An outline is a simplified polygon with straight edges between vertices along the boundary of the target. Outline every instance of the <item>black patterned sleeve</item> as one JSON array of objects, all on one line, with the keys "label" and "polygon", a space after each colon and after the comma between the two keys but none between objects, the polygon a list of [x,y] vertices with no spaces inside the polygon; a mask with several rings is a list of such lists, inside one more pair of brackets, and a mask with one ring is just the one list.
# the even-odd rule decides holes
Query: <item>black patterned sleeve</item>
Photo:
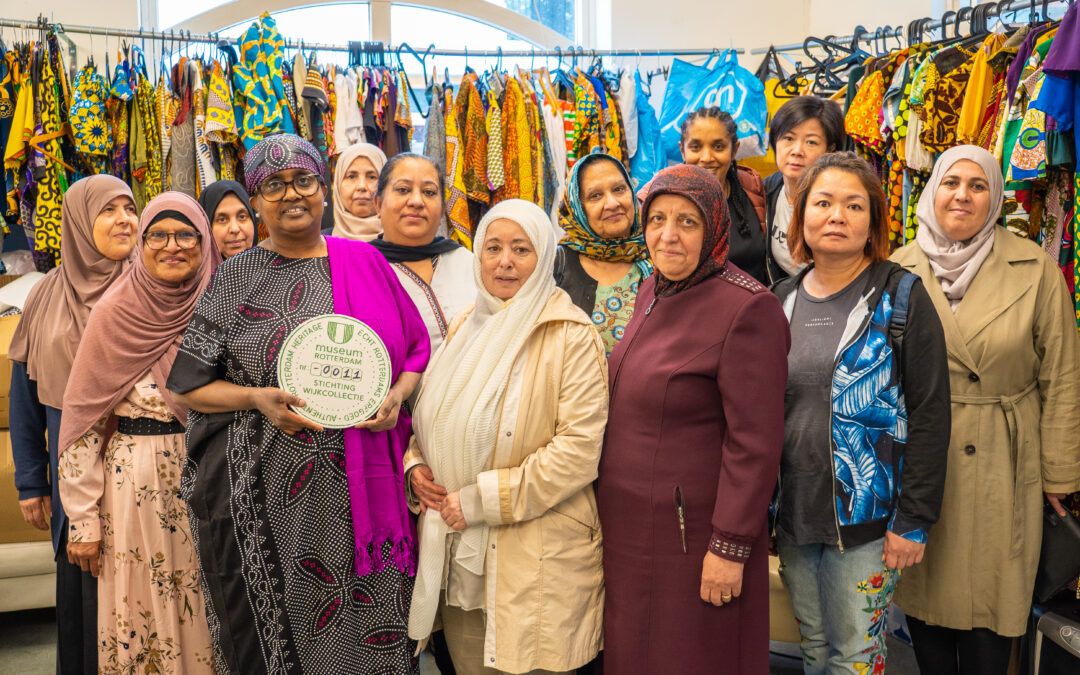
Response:
[{"label": "black patterned sleeve", "polygon": [[221,361],[224,350],[229,307],[235,308],[235,303],[229,303],[225,289],[229,288],[228,269],[223,266],[215,274],[197,303],[193,314],[185,333],[176,359],[167,382],[167,388],[174,393],[185,394],[224,377],[224,368]]}]

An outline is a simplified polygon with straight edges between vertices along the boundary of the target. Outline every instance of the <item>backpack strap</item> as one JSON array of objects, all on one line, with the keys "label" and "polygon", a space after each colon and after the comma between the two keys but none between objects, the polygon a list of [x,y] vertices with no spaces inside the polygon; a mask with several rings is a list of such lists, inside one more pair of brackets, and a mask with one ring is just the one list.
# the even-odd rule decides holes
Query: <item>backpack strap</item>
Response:
[{"label": "backpack strap", "polygon": [[902,344],[905,327],[907,322],[911,289],[918,276],[910,272],[905,272],[901,278],[896,291],[891,318],[889,324],[889,333],[899,348]]}]

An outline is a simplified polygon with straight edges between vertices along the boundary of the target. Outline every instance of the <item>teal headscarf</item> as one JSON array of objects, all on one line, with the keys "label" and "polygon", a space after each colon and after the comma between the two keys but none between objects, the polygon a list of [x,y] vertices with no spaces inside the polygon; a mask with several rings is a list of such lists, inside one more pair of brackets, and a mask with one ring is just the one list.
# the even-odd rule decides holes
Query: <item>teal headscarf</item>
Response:
[{"label": "teal headscarf", "polygon": [[[566,233],[560,244],[591,258],[609,262],[634,262],[644,279],[653,273],[653,264],[649,261],[637,199],[633,195],[631,178],[625,166],[613,156],[601,153],[593,153],[576,162],[568,179],[567,190],[559,211],[559,224]],[[591,228],[580,197],[580,175],[586,166],[603,159],[615,163],[625,179],[634,209],[629,236],[621,239],[609,239],[598,236]]]}]

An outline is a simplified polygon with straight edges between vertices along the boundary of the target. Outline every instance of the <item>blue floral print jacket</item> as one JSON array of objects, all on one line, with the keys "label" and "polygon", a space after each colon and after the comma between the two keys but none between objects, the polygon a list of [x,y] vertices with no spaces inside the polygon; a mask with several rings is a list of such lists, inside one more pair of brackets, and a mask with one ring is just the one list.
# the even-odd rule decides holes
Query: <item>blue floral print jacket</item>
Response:
[{"label": "blue floral print jacket", "polygon": [[[830,394],[831,406],[830,438],[822,439],[821,452],[829,452],[832,475],[781,476],[777,505],[786,504],[780,497],[787,480],[814,481],[813,486],[799,486],[799,494],[819,496],[820,503],[799,503],[795,516],[785,519],[798,529],[800,522],[822,532],[823,519],[834,520],[837,546],[856,546],[882,537],[887,529],[910,540],[925,543],[931,526],[939,519],[951,425],[946,345],[939,317],[926,290],[917,278],[910,281],[906,321],[894,316],[901,279],[909,273],[890,261],[872,263],[866,290],[849,316],[835,363]],[[798,287],[808,270],[778,283],[774,288],[790,320]]]}]

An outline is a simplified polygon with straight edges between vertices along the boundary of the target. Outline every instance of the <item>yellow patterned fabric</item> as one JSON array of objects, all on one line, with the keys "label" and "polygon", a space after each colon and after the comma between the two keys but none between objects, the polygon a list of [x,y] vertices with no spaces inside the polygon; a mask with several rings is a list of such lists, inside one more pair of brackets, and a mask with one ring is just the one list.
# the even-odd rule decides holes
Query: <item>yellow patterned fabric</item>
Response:
[{"label": "yellow patterned fabric", "polygon": [[585,74],[579,71],[574,83],[574,90],[576,113],[575,129],[576,157],[583,157],[602,147],[600,114],[598,100],[591,84]]},{"label": "yellow patterned fabric", "polygon": [[132,108],[132,124],[129,144],[132,180],[131,187],[138,211],[162,191],[162,164],[159,126],[153,88],[144,71],[138,70],[135,74],[134,104]]},{"label": "yellow patterned fabric", "polygon": [[985,40],[972,59],[971,68],[957,124],[956,136],[958,144],[978,144],[986,111],[989,105],[994,86],[994,73],[988,63],[989,56],[997,51],[1005,40],[1005,35],[991,34]]},{"label": "yellow patterned fabric", "polygon": [[489,187],[493,192],[499,189],[505,184],[503,148],[504,144],[501,110],[494,92],[488,91],[488,110],[486,120],[486,124],[488,136],[486,170]]},{"label": "yellow patterned fabric", "polygon": [[446,199],[448,218],[450,226],[449,237],[470,250],[472,249],[472,227],[464,177],[464,167],[466,160],[462,135],[459,125],[459,116],[452,101],[450,87],[446,88],[444,101],[446,137]]},{"label": "yellow patterned fabric", "polygon": [[940,153],[958,144],[956,134],[969,76],[973,64],[974,54],[959,46],[955,46],[935,56],[928,73],[923,108],[924,119],[925,123],[920,138],[924,147],[930,152]]},{"label": "yellow patterned fabric", "polygon": [[170,154],[172,139],[172,126],[177,114],[177,100],[172,93],[166,78],[161,76],[155,88],[155,102],[159,123],[162,158],[162,190],[168,189],[167,177],[169,173]]},{"label": "yellow patterned fabric", "polygon": [[605,91],[606,102],[609,113],[610,120],[607,124],[605,140],[605,152],[622,162],[625,158],[622,150],[624,143],[622,121],[620,117],[618,105],[614,97],[611,96],[610,92]]},{"label": "yellow patterned fabric", "polygon": [[105,173],[110,143],[107,126],[103,115],[105,99],[107,95],[105,81],[94,66],[87,65],[76,75],[73,100],[69,116],[75,148],[81,155],[90,171],[94,174]]},{"label": "yellow patterned fabric", "polygon": [[59,159],[62,155],[60,136],[62,132],[59,99],[59,84],[48,58],[41,59],[40,97],[37,103],[40,109],[40,124],[35,130],[37,135],[29,141],[35,152],[35,159],[44,160],[45,173],[37,183],[34,224],[35,250],[52,254],[56,263],[60,264],[61,219],[63,194],[67,188],[67,181]]},{"label": "yellow patterned fabric", "polygon": [[411,110],[409,100],[409,86],[406,74],[402,71],[398,71],[397,75],[398,81],[398,103],[396,111],[396,124],[400,127],[407,129],[407,139],[411,143],[414,130],[411,115]]},{"label": "yellow patterned fabric", "polygon": [[27,156],[28,144],[34,133],[35,122],[34,115],[34,104],[32,96],[32,89],[28,79],[22,82],[18,90],[11,129],[4,155],[4,161],[5,169],[18,170]]},{"label": "yellow patterned fabric", "polygon": [[284,91],[282,81],[282,57],[283,41],[276,29],[276,23],[268,13],[262,13],[258,23],[253,23],[238,41],[240,49],[240,62],[233,68],[233,77],[237,92],[241,97],[244,111],[242,137],[245,146],[249,149],[266,135],[278,131],[293,132],[292,120],[284,111]]},{"label": "yellow patterned fabric", "polygon": [[334,82],[334,67],[330,66],[330,72],[326,75],[321,77],[323,89],[326,93],[327,100],[329,104],[323,115],[326,143],[327,158],[331,157],[337,154],[335,131],[335,112],[337,109],[337,94]]},{"label": "yellow patterned fabric", "polygon": [[147,201],[151,200],[163,191],[163,158],[160,140],[160,121],[155,103],[154,89],[144,71],[139,73],[135,100],[137,114],[140,118],[145,134],[146,158],[147,162],[145,184]]},{"label": "yellow patterned fabric", "polygon": [[522,199],[533,202],[535,193],[535,176],[533,172],[533,148],[528,115],[522,90],[516,79],[507,77],[502,109],[503,135],[505,141],[504,164],[505,185],[492,196],[492,204],[508,199]]},{"label": "yellow patterned fabric", "polygon": [[[478,78],[475,73],[470,73],[462,79],[455,107],[458,117],[458,127],[463,137],[465,158],[464,173],[464,183],[468,198],[486,206],[490,201],[490,193],[487,183],[486,169],[487,145],[486,114],[476,85]],[[476,223],[470,223],[471,233]],[[504,126],[505,124],[505,103],[504,105]]]},{"label": "yellow patterned fabric", "polygon": [[883,103],[886,89],[883,70],[877,70],[867,77],[859,88],[845,117],[845,130],[857,142],[877,154],[882,154],[885,149],[885,140],[882,135],[879,117]]},{"label": "yellow patterned fabric", "polygon": [[238,139],[235,114],[233,109],[232,94],[221,65],[215,60],[210,71],[209,84],[207,91],[206,120],[206,137],[209,142],[220,144],[228,144],[235,143]]}]

